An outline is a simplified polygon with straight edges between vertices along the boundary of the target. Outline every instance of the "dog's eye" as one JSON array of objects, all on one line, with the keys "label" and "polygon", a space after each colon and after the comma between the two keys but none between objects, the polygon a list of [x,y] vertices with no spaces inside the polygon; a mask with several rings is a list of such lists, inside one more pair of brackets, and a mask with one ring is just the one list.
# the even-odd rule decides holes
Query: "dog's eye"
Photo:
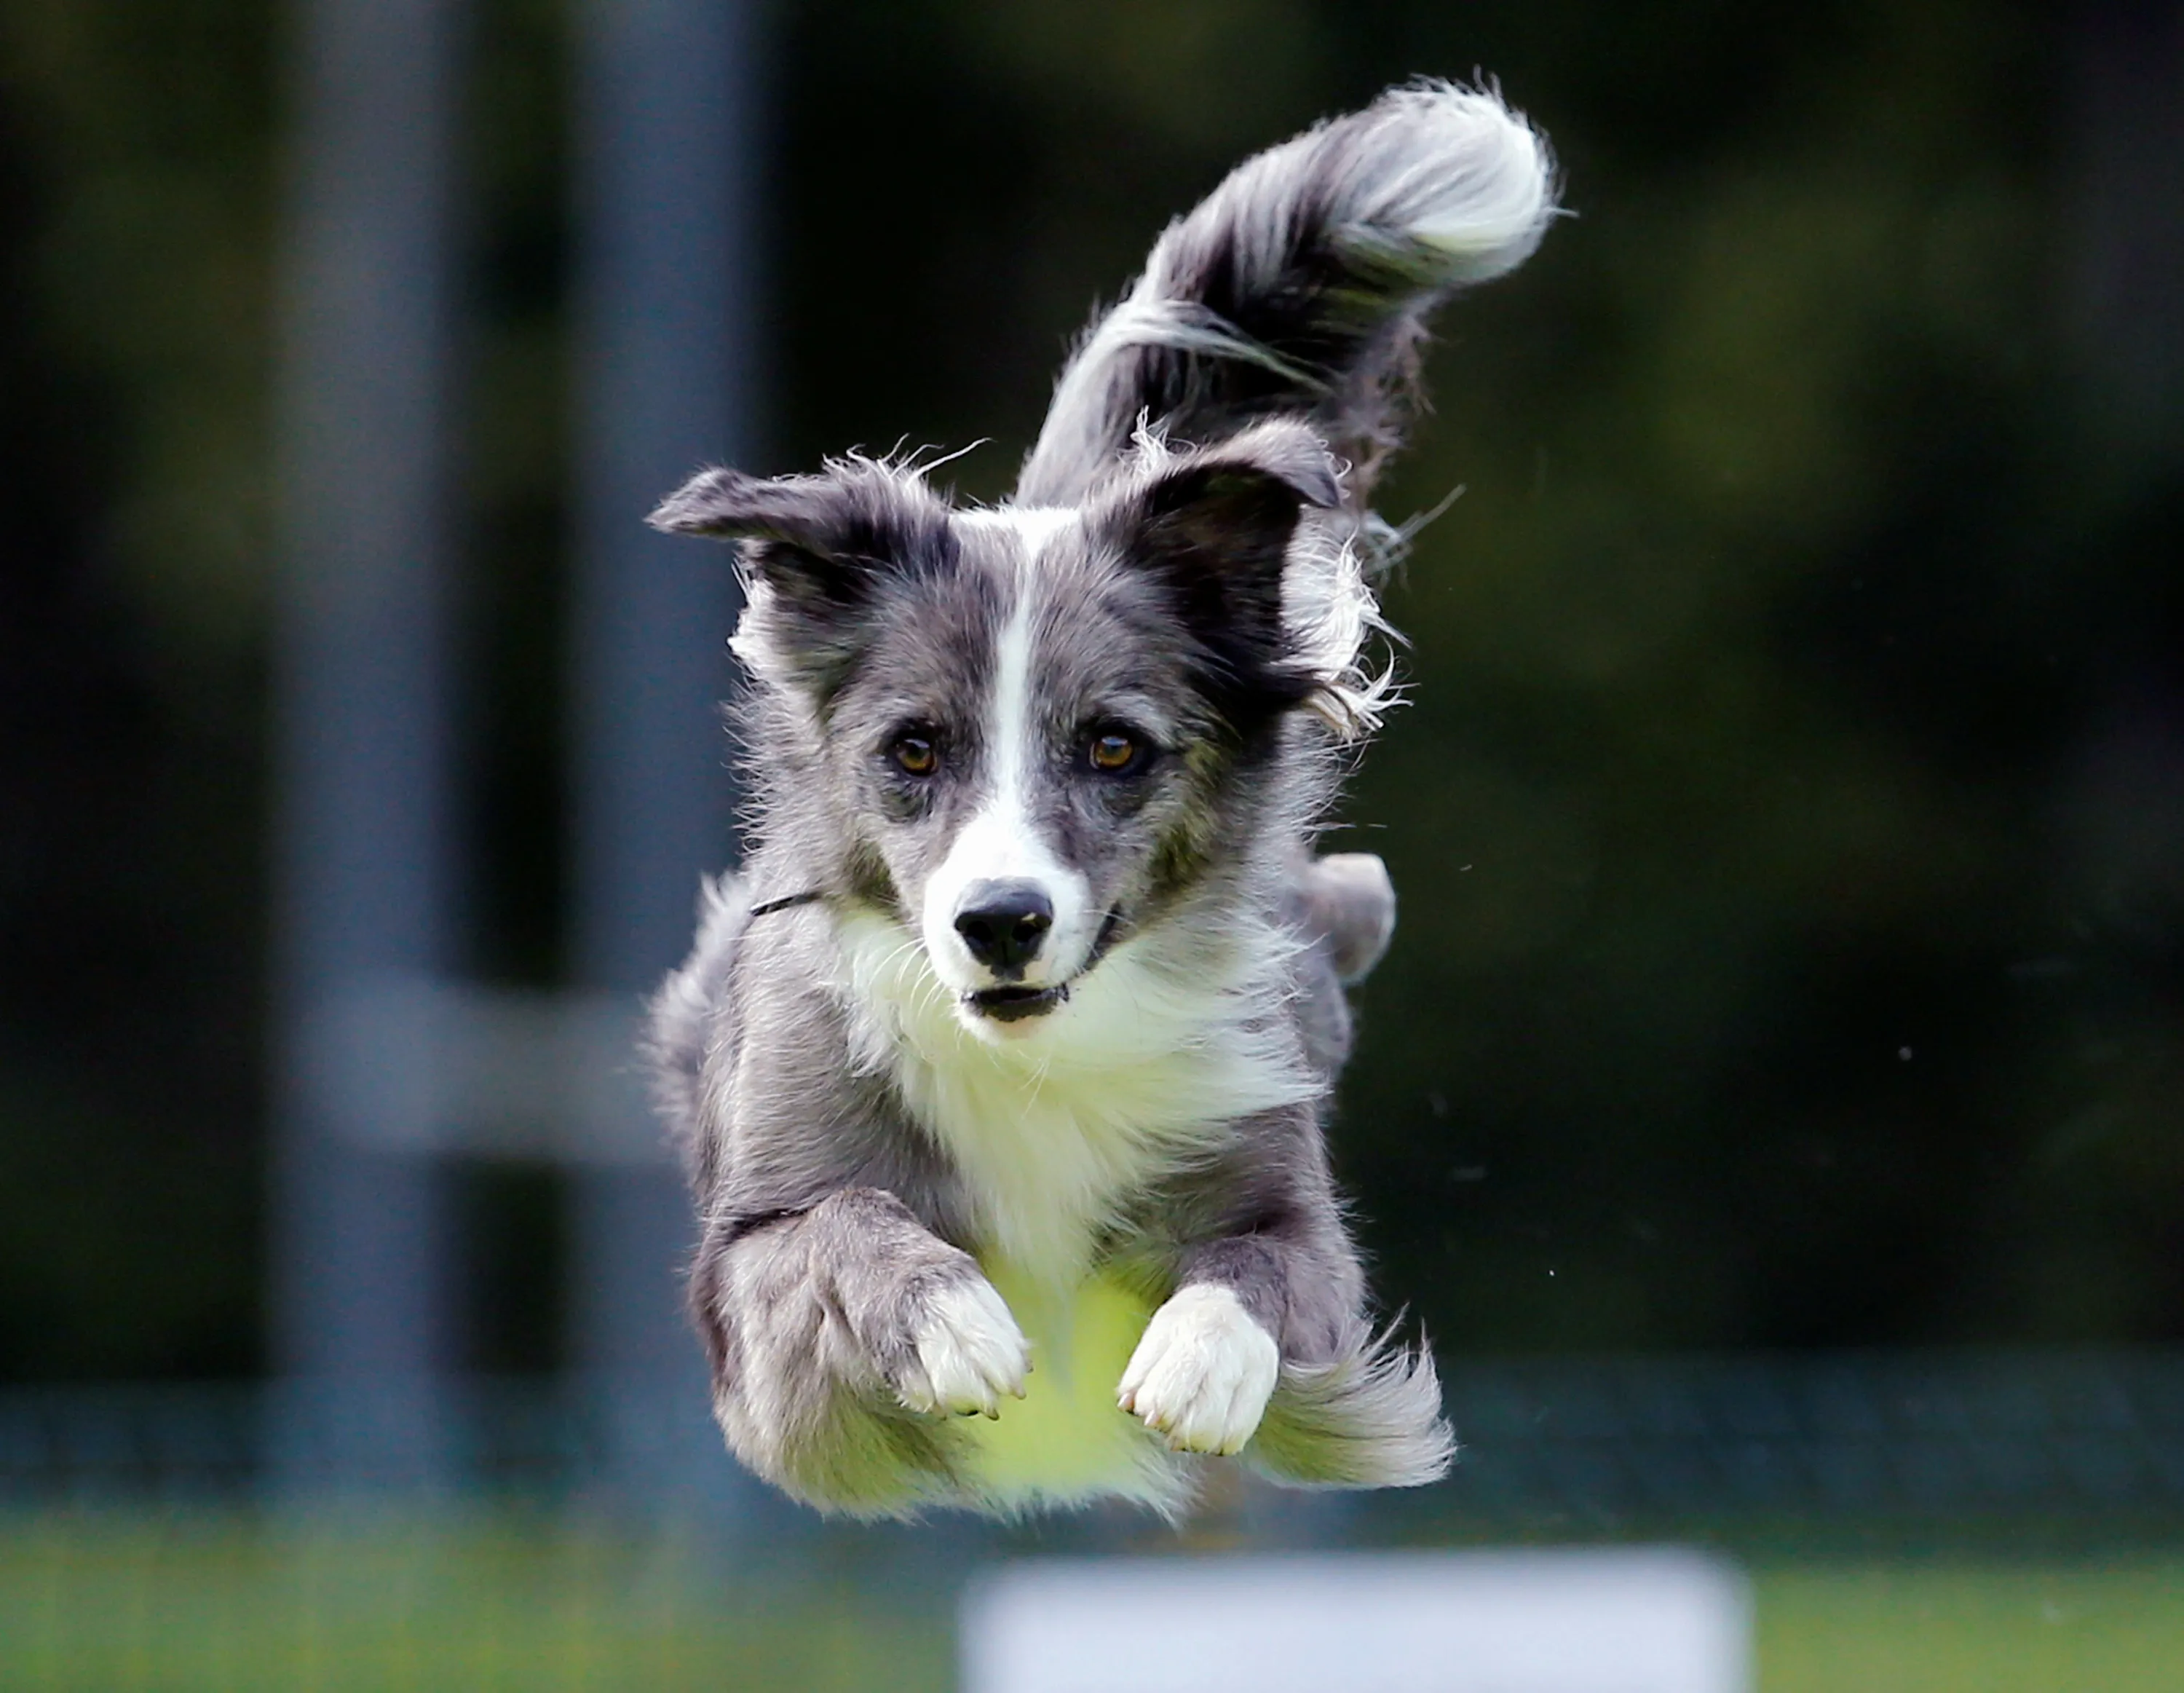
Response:
[{"label": "dog's eye", "polygon": [[1093,768],[1105,774],[1120,774],[1134,768],[1141,756],[1141,745],[1133,735],[1119,729],[1111,727],[1095,733],[1089,742],[1087,757]]},{"label": "dog's eye", "polygon": [[906,774],[916,777],[930,776],[937,770],[939,761],[937,746],[930,738],[918,734],[904,734],[896,739],[889,752],[898,767]]}]

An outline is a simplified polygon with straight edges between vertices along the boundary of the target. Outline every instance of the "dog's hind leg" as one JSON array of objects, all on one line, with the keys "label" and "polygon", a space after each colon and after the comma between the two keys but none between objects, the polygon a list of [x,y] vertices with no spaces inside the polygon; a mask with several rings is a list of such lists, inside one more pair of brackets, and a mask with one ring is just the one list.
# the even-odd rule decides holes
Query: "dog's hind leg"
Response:
[{"label": "dog's hind leg", "polygon": [[1384,953],[1394,928],[1395,896],[1384,868],[1376,855],[1344,852],[1315,859],[1300,856],[1293,862],[1285,904],[1285,919],[1311,943],[1296,966],[1294,1013],[1311,1062],[1329,1081],[1339,1073],[1352,1049],[1353,1024],[1344,988],[1362,979]]},{"label": "dog's hind leg", "polygon": [[1440,1393],[1430,1353],[1422,1347],[1415,1353],[1384,1333],[1375,1337],[1360,1323],[1333,1361],[1312,1366],[1286,1362],[1247,1456],[1269,1478],[1292,1486],[1347,1488],[1410,1487],[1430,1483],[1446,1474],[1455,1456],[1457,1442],[1440,1413]]},{"label": "dog's hind leg", "polygon": [[1393,936],[1396,897],[1383,861],[1374,853],[1346,852],[1327,855],[1308,862],[1301,869],[1297,886],[1304,925],[1308,933],[1328,942],[1330,960],[1340,981],[1346,986],[1362,981],[1384,954]]},{"label": "dog's hind leg", "polygon": [[649,1021],[643,1048],[649,1064],[655,1106],[700,1194],[712,1182],[712,1145],[704,1129],[704,1070],[707,1053],[719,1036],[719,1021],[743,934],[749,921],[748,883],[733,872],[700,880],[698,934],[689,957],[666,977],[649,1005]]}]

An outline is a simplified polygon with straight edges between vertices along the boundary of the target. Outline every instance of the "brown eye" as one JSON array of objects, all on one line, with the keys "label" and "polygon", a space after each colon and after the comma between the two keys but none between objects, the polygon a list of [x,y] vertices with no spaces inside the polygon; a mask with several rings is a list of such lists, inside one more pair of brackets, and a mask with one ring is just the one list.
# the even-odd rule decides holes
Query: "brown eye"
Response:
[{"label": "brown eye", "polygon": [[903,735],[895,740],[891,749],[892,755],[899,768],[910,775],[919,777],[931,776],[937,769],[939,762],[937,747],[930,739],[918,735]]},{"label": "brown eye", "polygon": [[1139,745],[1130,735],[1111,729],[1095,735],[1089,743],[1089,760],[1095,769],[1109,774],[1118,774],[1129,768],[1139,760]]}]

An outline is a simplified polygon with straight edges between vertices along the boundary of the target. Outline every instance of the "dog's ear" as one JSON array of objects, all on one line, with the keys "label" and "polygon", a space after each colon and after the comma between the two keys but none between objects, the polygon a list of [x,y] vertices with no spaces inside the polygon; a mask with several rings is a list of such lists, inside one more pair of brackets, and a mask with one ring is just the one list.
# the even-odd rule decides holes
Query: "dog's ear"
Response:
[{"label": "dog's ear", "polygon": [[817,612],[859,608],[889,573],[933,567],[933,550],[947,535],[945,509],[916,478],[895,473],[882,464],[855,460],[832,467],[825,475],[760,478],[725,467],[702,472],[660,505],[648,521],[661,532],[743,541],[746,569],[781,594]]},{"label": "dog's ear", "polygon": [[759,478],[728,468],[704,471],[660,504],[648,521],[662,532],[738,541],[745,576],[762,587],[737,641],[737,650],[760,670],[811,686],[824,696],[838,688],[862,645],[868,612],[889,580],[945,569],[955,551],[945,506],[916,479],[877,462],[855,459],[832,465],[824,475]]},{"label": "dog's ear", "polygon": [[1149,475],[1123,496],[1099,526],[1128,564],[1151,573],[1163,586],[1206,662],[1206,681],[1234,707],[1252,702],[1276,709],[1305,701],[1319,685],[1309,665],[1296,662],[1284,621],[1284,581],[1291,545],[1305,511],[1334,509],[1343,499],[1339,468],[1324,443],[1302,423],[1274,422],[1260,424],[1211,449],[1155,461]]}]

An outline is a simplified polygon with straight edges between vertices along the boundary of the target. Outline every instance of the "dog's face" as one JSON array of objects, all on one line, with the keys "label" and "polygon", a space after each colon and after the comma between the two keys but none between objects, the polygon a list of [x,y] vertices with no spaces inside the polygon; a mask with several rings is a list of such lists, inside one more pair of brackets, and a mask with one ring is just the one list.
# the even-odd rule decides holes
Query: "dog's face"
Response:
[{"label": "dog's face", "polygon": [[1301,428],[1268,426],[1205,456],[1168,461],[1075,510],[956,511],[904,473],[855,461],[822,476],[766,482],[711,472],[661,508],[661,527],[743,537],[749,609],[736,645],[762,685],[787,690],[807,707],[832,809],[844,832],[850,891],[889,909],[911,931],[967,1027],[989,1039],[1019,1035],[1067,1005],[1070,986],[1191,885],[1249,808],[1238,804],[1282,717],[1321,692],[1323,680],[1284,613],[1284,577],[1302,511],[1335,504],[1340,488],[1324,449]]}]

